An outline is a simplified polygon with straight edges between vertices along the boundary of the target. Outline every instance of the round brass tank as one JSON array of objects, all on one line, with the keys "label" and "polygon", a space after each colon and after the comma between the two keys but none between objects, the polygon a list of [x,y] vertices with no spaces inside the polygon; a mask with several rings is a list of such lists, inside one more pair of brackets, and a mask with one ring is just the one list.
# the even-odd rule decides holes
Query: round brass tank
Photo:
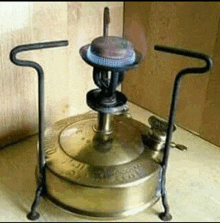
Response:
[{"label": "round brass tank", "polygon": [[141,211],[153,204],[160,198],[160,190],[159,185],[161,168],[151,155],[151,152],[143,144],[142,136],[147,130],[147,126],[133,119],[120,115],[114,116],[113,123],[113,130],[108,134],[104,134],[97,131],[97,114],[89,113],[67,118],[56,123],[45,131],[45,137],[46,186],[47,192],[47,197],[59,206],[75,213],[95,217],[121,217],[133,214]]}]

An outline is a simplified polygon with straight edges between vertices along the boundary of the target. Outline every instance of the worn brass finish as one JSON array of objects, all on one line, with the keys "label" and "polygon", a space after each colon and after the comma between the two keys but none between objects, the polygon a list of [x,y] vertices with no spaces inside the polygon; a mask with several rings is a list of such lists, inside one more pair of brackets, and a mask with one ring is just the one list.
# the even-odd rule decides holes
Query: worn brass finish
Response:
[{"label": "worn brass finish", "polygon": [[59,206],[78,214],[94,217],[123,217],[137,213],[149,207],[155,203],[159,199],[159,195],[155,187],[155,184],[158,180],[158,174],[154,174],[152,177],[132,186],[122,187],[88,187],[77,184],[74,184],[57,176],[47,168],[47,180],[51,183],[47,186],[49,193],[49,199]]},{"label": "worn brass finish", "polygon": [[67,118],[56,123],[45,131],[46,182],[48,198],[58,205],[66,209],[76,213],[94,217],[121,217],[136,213],[148,207],[157,201],[160,196],[159,182],[161,169],[159,164],[153,158],[149,149],[145,147],[142,141],[142,135],[148,130],[145,125],[133,119],[120,115],[114,116],[112,123],[114,127],[112,133],[106,134],[95,130],[98,114],[91,113]]}]

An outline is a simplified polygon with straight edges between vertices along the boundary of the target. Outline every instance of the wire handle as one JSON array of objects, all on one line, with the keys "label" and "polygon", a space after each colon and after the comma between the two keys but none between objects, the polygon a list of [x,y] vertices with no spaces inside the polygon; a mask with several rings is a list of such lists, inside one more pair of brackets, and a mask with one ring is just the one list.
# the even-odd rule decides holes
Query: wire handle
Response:
[{"label": "wire handle", "polygon": [[192,58],[194,58],[202,60],[206,62],[206,66],[202,67],[198,67],[188,68],[184,69],[179,72],[181,74],[179,75],[187,74],[192,73],[190,74],[200,73],[204,73],[210,70],[213,65],[213,63],[212,59],[208,56],[204,54],[198,52],[188,51],[190,50],[176,48],[164,46],[159,45],[155,45],[154,49],[158,51],[161,51],[167,53],[175,54],[184,56]]},{"label": "wire handle", "polygon": [[204,54],[187,50],[164,46],[159,45],[155,45],[154,49],[158,51],[161,51],[167,53],[175,54],[192,58],[194,58],[202,60],[205,62],[205,66],[201,67],[195,67],[187,68],[180,70],[176,76],[173,87],[172,97],[171,102],[169,116],[167,132],[167,135],[165,143],[163,159],[161,165],[162,165],[161,180],[161,191],[162,201],[165,211],[165,212],[160,214],[160,218],[163,220],[170,220],[172,217],[169,212],[169,207],[167,201],[167,197],[165,187],[165,179],[167,167],[168,159],[170,151],[170,146],[172,138],[173,126],[174,121],[175,117],[175,113],[177,101],[177,97],[179,89],[180,83],[181,78],[187,74],[195,74],[199,73],[201,74],[206,72],[210,70],[213,65],[213,63],[212,59],[208,56]]},{"label": "wire handle", "polygon": [[46,42],[30,44],[22,45],[17,46],[11,50],[10,55],[10,59],[15,65],[34,68],[37,72],[38,76],[38,115],[39,113],[38,120],[38,127],[39,147],[38,161],[39,165],[39,171],[41,179],[44,178],[44,72],[41,66],[37,63],[32,61],[17,59],[17,54],[26,51],[43,49],[48,48],[67,46],[69,41],[65,40],[64,41],[60,41]]}]

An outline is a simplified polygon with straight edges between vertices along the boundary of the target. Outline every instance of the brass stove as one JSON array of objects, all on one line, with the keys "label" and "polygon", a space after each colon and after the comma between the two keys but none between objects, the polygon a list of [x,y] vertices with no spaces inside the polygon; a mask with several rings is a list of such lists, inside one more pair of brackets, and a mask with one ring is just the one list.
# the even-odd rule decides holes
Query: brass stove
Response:
[{"label": "brass stove", "polygon": [[83,46],[80,50],[80,55],[84,61],[93,67],[93,79],[98,88],[87,92],[87,105],[95,111],[67,118],[59,121],[44,131],[44,79],[43,70],[37,62],[20,60],[16,58],[16,54],[24,51],[55,47],[67,46],[69,41],[60,41],[22,45],[11,50],[10,57],[12,62],[20,66],[28,66],[36,69],[39,79],[39,130],[38,163],[36,173],[38,186],[31,211],[27,216],[30,220],[36,220],[40,216],[37,210],[42,196],[65,209],[75,213],[92,217],[105,218],[122,217],[139,212],[151,206],[161,198],[165,211],[159,215],[162,220],[171,220],[165,187],[165,178],[170,148],[174,147],[185,150],[185,146],[171,142],[173,132],[176,128],[174,121],[178,90],[181,78],[189,73],[205,73],[212,67],[212,59],[203,54],[186,50],[156,45],[155,50],[204,60],[206,64],[202,67],[183,69],[177,74],[174,85],[168,121],[161,120],[153,116],[149,118],[149,126],[142,123],[132,118],[128,112],[127,99],[124,94],[116,90],[123,80],[125,72],[138,66],[143,56],[135,50],[131,42],[123,38],[115,36],[108,36],[108,26],[110,22],[109,10],[106,6],[104,14],[103,36],[94,39],[91,44]]}]

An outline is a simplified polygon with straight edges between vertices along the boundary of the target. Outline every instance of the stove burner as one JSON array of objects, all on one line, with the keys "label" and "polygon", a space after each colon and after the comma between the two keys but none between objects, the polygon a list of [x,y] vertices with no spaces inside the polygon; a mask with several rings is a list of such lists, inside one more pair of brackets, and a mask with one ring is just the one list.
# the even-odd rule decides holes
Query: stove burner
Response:
[{"label": "stove burner", "polygon": [[95,54],[97,52],[92,51],[92,46],[90,46],[87,51],[87,56],[88,60],[89,60],[93,63],[101,66],[114,67],[124,67],[124,66],[133,64],[135,61],[136,57],[134,52],[131,52],[124,57],[119,59],[110,59],[106,57],[102,56],[102,57]]},{"label": "stove burner", "polygon": [[106,7],[104,10],[104,31],[103,36],[94,39],[91,44],[87,44],[80,49],[80,54],[83,59],[89,64],[94,67],[99,67],[105,70],[118,71],[125,71],[134,67],[141,62],[142,55],[134,49],[133,45],[130,41],[120,37],[116,36],[108,36],[108,27],[110,20],[109,13],[109,9]]}]

